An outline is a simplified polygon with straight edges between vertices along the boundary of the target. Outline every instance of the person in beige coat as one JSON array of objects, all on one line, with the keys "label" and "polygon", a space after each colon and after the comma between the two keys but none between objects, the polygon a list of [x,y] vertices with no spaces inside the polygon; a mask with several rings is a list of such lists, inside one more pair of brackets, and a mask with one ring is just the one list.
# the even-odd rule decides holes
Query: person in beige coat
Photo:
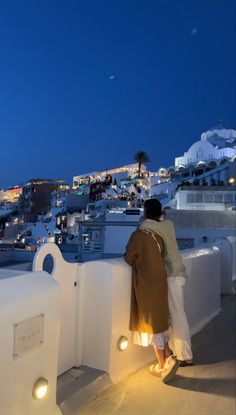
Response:
[{"label": "person in beige coat", "polygon": [[125,261],[132,267],[131,311],[130,309],[130,329],[134,334],[134,343],[144,346],[153,345],[157,360],[159,364],[151,365],[149,369],[151,374],[161,377],[163,382],[167,383],[173,380],[179,365],[175,358],[171,356],[168,344],[169,337],[168,334],[168,291],[166,271],[163,259],[164,245],[162,238],[149,231],[143,230],[137,230],[131,236],[126,247]]}]

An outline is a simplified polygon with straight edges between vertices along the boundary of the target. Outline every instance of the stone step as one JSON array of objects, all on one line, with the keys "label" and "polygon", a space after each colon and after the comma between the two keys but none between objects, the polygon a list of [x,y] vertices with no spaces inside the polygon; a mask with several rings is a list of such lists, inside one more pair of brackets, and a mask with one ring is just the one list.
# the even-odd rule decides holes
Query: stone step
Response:
[{"label": "stone step", "polygon": [[84,366],[75,367],[63,374],[58,377],[57,388],[57,402],[60,408],[63,415],[76,415],[79,409],[83,406],[87,404],[93,399],[97,397],[100,393],[112,384],[108,374],[106,372]]}]

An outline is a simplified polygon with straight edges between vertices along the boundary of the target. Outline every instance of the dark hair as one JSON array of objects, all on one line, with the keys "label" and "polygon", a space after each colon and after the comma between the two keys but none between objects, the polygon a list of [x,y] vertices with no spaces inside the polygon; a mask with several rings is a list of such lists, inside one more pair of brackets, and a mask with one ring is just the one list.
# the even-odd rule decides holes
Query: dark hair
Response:
[{"label": "dark hair", "polygon": [[144,209],[145,217],[148,219],[158,220],[159,218],[162,214],[163,213],[162,208],[161,202],[158,199],[154,198],[153,199],[149,199],[145,201],[144,205]]}]

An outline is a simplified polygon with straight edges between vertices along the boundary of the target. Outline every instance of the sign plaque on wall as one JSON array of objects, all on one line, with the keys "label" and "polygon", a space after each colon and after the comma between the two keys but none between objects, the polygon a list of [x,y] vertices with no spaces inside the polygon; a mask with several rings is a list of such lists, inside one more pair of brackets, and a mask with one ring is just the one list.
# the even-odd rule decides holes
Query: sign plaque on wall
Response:
[{"label": "sign plaque on wall", "polygon": [[29,319],[18,322],[13,325],[14,333],[14,341],[13,360],[17,359],[29,353],[33,350],[39,347],[43,344],[44,340],[44,314],[41,314]]}]

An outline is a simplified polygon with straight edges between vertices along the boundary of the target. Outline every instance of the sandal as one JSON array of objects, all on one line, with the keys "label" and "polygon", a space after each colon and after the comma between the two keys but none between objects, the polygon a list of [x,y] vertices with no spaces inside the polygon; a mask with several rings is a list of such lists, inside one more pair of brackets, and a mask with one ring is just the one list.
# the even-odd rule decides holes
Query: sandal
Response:
[{"label": "sandal", "polygon": [[162,377],[163,384],[164,383],[170,383],[175,377],[177,371],[179,367],[179,363],[176,359],[171,356],[170,356],[167,361],[165,367]]},{"label": "sandal", "polygon": [[152,364],[149,368],[149,373],[153,375],[154,376],[158,377],[162,377],[163,373],[164,373],[164,369],[160,369],[159,366],[159,364]]},{"label": "sandal", "polygon": [[178,360],[180,368],[181,367],[193,366],[194,365],[193,361]]}]

